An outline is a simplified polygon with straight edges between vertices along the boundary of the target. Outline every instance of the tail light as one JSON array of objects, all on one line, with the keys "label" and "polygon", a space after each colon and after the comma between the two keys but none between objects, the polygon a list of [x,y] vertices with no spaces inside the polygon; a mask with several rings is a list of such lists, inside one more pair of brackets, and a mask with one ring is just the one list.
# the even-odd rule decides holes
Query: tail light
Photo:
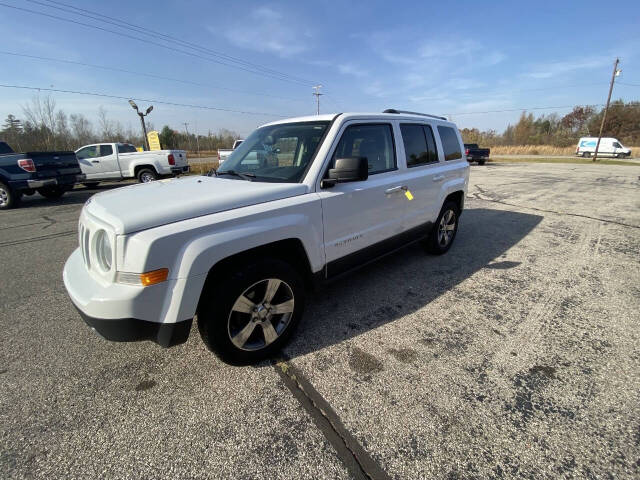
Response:
[{"label": "tail light", "polygon": [[175,159],[173,154],[169,154],[168,157],[168,161],[169,165],[175,165]]},{"label": "tail light", "polygon": [[465,155],[469,155],[469,149],[466,149],[465,151]]},{"label": "tail light", "polygon": [[28,172],[32,173],[36,172],[36,168],[34,163],[32,159],[26,158],[28,159],[19,159],[17,162],[18,166],[24,170]]}]

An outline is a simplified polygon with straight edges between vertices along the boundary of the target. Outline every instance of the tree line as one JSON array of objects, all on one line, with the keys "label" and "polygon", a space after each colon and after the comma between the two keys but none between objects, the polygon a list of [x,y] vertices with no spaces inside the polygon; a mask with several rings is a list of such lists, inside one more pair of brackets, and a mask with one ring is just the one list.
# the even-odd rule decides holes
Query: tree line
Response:
[{"label": "tree line", "polygon": [[[579,138],[585,136],[598,136],[604,112],[604,108],[598,110],[591,106],[575,106],[571,112],[561,117],[558,113],[544,114],[536,117],[531,113],[523,112],[515,125],[509,124],[501,134],[494,130],[484,130],[464,128],[461,132],[463,139],[466,143],[476,143],[487,147],[504,145],[508,146],[531,145],[550,145],[558,147],[576,146]],[[618,99],[610,105],[603,131],[603,136],[616,138],[624,144],[631,145],[640,145],[640,101],[626,102]]]},{"label": "tree line", "polygon": [[[9,113],[0,129],[0,141],[5,141],[16,151],[52,151],[75,150],[87,144],[107,142],[116,142],[129,143],[139,147],[144,145],[143,136],[140,128],[125,127],[118,121],[110,119],[103,107],[98,108],[97,119],[95,123],[82,114],[68,114],[57,106],[56,101],[50,96],[42,98],[38,96],[33,98],[27,105],[23,106],[22,119]],[[175,149],[210,151],[220,148],[231,148],[235,139],[239,138],[238,134],[232,131],[223,129],[216,133],[209,131],[207,135],[196,135],[174,130],[164,125],[159,135],[162,148]],[[152,122],[147,122],[147,131],[155,130]]]},{"label": "tree line", "polygon": [[[19,119],[13,114],[8,115],[0,131],[0,139],[10,144],[16,151],[61,150],[74,150],[86,144],[105,142],[121,142],[141,146],[145,143],[139,129],[126,128],[119,122],[108,118],[106,110],[101,106],[97,113],[97,122],[93,122],[81,114],[69,114],[58,108],[54,99],[50,96],[42,98],[33,97],[30,103],[23,107],[23,118]],[[503,132],[465,128],[460,131],[466,143],[477,143],[483,146],[548,145],[559,147],[575,146],[581,136],[598,136],[604,110],[588,106],[576,106],[571,112],[563,116],[554,113],[537,116],[532,113],[523,112],[515,125],[509,124]],[[232,131],[225,129],[215,132],[210,131],[205,135],[175,130],[166,125],[161,130],[159,135],[162,148],[207,151],[214,151],[220,148],[230,148],[239,135]],[[628,145],[640,145],[640,101],[627,102],[618,99],[611,104],[604,127],[603,136],[614,137]],[[147,123],[148,131],[153,130],[153,124]]]}]

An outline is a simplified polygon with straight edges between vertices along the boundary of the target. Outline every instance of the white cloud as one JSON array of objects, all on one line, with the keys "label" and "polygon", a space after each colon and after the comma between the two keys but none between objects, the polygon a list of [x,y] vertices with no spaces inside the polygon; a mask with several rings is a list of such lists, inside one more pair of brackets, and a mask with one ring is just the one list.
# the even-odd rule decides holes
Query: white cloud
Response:
[{"label": "white cloud", "polygon": [[364,77],[368,76],[368,72],[360,67],[350,63],[345,63],[347,64],[342,64],[338,65],[338,71],[345,75],[349,75],[357,77]]},{"label": "white cloud", "polygon": [[609,64],[611,59],[607,57],[593,57],[588,59],[547,63],[535,65],[529,72],[526,72],[521,76],[535,79],[544,79],[581,70],[586,70],[600,68]]},{"label": "white cloud", "polygon": [[[243,22],[234,22],[225,32],[225,37],[233,44],[240,47],[261,52],[270,52],[282,57],[290,57],[310,49],[309,41],[312,36],[308,29],[304,28],[297,19],[291,18],[280,10],[264,6],[249,12],[250,22],[243,18]],[[208,27],[211,32],[216,33],[218,28]]]}]

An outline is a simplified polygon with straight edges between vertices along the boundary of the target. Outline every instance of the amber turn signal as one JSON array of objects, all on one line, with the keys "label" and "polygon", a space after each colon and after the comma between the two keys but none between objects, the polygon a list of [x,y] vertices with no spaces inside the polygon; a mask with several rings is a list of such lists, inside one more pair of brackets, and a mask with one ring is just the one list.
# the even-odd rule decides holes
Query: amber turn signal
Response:
[{"label": "amber turn signal", "polygon": [[140,281],[143,286],[148,286],[163,282],[167,280],[169,271],[168,268],[164,268],[156,270],[140,274]]}]

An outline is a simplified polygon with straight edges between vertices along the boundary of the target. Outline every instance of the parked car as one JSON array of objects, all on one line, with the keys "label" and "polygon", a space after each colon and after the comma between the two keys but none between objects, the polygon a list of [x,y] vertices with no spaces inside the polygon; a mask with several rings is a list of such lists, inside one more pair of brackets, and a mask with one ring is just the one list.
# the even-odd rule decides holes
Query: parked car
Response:
[{"label": "parked car", "polygon": [[93,186],[104,180],[121,180],[129,178],[137,178],[139,182],[146,183],[162,177],[178,175],[189,171],[186,152],[182,150],[163,150],[138,152],[134,145],[121,143],[101,143],[82,147],[75,152],[81,168],[87,179],[84,185]]},{"label": "parked car", "polygon": [[486,148],[479,148],[478,144],[472,143],[465,143],[464,145],[466,158],[468,162],[472,162],[476,161],[480,165],[484,165],[490,156],[490,149]]},{"label": "parked car", "polygon": [[37,192],[46,198],[53,199],[59,198],[67,191],[72,189],[75,183],[82,182],[85,178],[81,171],[75,155],[73,151],[30,152],[20,153],[15,153],[7,143],[0,141],[0,209],[9,209],[18,205],[23,195],[31,195]]},{"label": "parked car", "polygon": [[243,141],[242,139],[237,139],[239,140],[235,140],[233,144],[232,149],[218,149],[218,160],[220,166],[226,159]]},{"label": "parked car", "polygon": [[[453,244],[464,204],[470,170],[457,126],[441,117],[388,110],[381,114],[339,114],[296,118],[270,123],[253,132],[212,176],[195,176],[113,190],[95,194],[83,208],[79,222],[79,246],[65,263],[63,278],[68,294],[86,323],[107,339],[118,341],[151,340],[166,347],[186,341],[196,314],[201,335],[208,347],[228,362],[252,362],[272,354],[288,340],[304,311],[306,287],[321,284],[407,244],[419,241],[433,254],[445,254]],[[255,162],[264,151],[269,152],[268,162]]]},{"label": "parked car", "polygon": [[[631,156],[631,150],[623,146],[617,139],[609,137],[602,137],[600,143],[598,150],[598,156],[607,156],[621,158]],[[598,137],[583,137],[579,140],[575,155],[585,157],[590,157],[594,155]]]}]

